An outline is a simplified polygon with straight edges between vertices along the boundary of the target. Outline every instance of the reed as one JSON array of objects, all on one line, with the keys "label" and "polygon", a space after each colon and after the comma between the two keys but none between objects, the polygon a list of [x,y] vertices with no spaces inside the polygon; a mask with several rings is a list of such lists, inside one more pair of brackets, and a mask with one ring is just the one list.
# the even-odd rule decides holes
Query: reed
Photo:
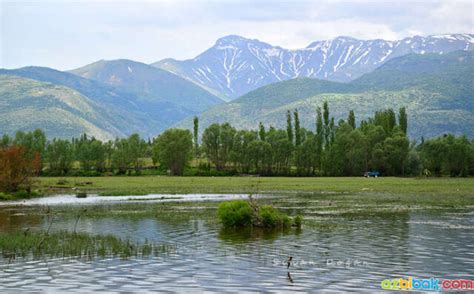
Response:
[{"label": "reed", "polygon": [[94,235],[64,231],[53,232],[48,234],[45,232],[28,232],[24,232],[4,233],[0,234],[0,251],[4,259],[8,259],[11,262],[18,258],[30,258],[34,259],[47,258],[60,258],[73,257],[81,259],[103,258],[110,256],[124,258],[157,256],[168,253],[174,252],[176,249],[175,245],[167,244],[158,244],[152,243],[147,240],[143,243],[139,243],[121,239],[111,235]]}]

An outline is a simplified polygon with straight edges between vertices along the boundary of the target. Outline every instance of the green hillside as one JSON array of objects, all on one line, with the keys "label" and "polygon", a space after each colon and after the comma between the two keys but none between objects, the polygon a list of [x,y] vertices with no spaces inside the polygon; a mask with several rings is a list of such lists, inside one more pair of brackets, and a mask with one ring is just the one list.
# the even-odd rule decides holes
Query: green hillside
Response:
[{"label": "green hillside", "polygon": [[68,138],[73,134],[87,133],[100,139],[112,139],[117,135],[123,135],[122,131],[116,126],[110,123],[105,110],[91,100],[72,89],[47,83],[10,75],[0,75],[0,134],[12,134],[18,130],[32,130],[36,128],[41,128],[48,134],[53,134],[58,137]]},{"label": "green hillside", "polygon": [[[211,106],[223,102],[219,98],[215,97],[191,83],[164,71],[143,64],[126,61],[100,62],[81,69],[83,75],[93,75],[97,80],[82,77],[75,74],[42,67],[28,67],[12,70],[0,69],[0,74],[22,77],[59,86],[68,89],[68,93],[76,92],[92,101],[96,110],[101,112],[107,124],[115,127],[109,131],[114,136],[124,136],[135,132],[147,137],[153,137],[183,118],[205,110]],[[81,135],[75,129],[65,129],[63,133],[50,132],[49,136],[62,136],[66,133],[68,137]],[[26,92],[20,90],[12,94],[11,89],[1,89],[6,85],[1,85],[0,90],[11,92],[9,99],[23,99]],[[34,121],[27,127],[22,120],[16,120],[10,124],[16,129],[31,128],[35,126]],[[116,77],[121,77],[120,82],[113,83],[102,77],[109,75]],[[39,100],[35,108],[43,107],[40,102],[44,100]],[[129,76],[129,68],[136,71]],[[88,120],[80,112],[77,116]],[[122,72],[124,65],[128,74]],[[26,103],[22,107],[30,107]]]},{"label": "green hillside", "polygon": [[474,91],[474,51],[457,51],[451,53],[442,55],[438,54],[429,54],[423,55],[411,54],[393,59],[389,61],[379,68],[371,72],[352,82],[353,85],[358,85],[380,90],[401,90],[414,87],[448,96],[453,98],[453,103],[460,107],[473,107],[472,98]]},{"label": "green hillside", "polygon": [[[136,132],[148,136],[152,136],[170,125],[167,121],[160,120],[160,116],[150,115],[140,107],[137,102],[139,98],[135,95],[95,81],[79,77],[73,74],[44,67],[26,67],[18,69],[10,70],[0,69],[0,74],[12,75],[49,83],[69,88],[71,90],[76,91],[89,99],[95,103],[107,117],[110,124],[121,131],[113,134],[119,136]],[[71,133],[70,136],[77,136],[77,133]],[[18,127],[23,127],[20,120]],[[21,99],[21,96],[15,98]]]},{"label": "green hillside", "polygon": [[102,60],[86,66],[70,71],[76,75],[118,88],[138,96],[143,103],[164,105],[163,103],[173,104],[183,109],[177,112],[187,113],[194,113],[206,110],[212,106],[222,103],[223,101],[195,84],[169,72],[141,63],[129,60],[116,60],[108,61]]},{"label": "green hillside", "polygon": [[[473,52],[454,52],[446,55],[431,54],[423,55],[409,55],[391,60],[372,73],[365,75],[351,83],[346,84],[309,79],[297,79],[269,85],[253,91],[227,104],[214,107],[200,115],[201,130],[213,122],[229,122],[239,128],[256,128],[259,122],[277,127],[283,127],[286,123],[286,110],[299,109],[301,123],[307,128],[315,129],[315,108],[322,105],[324,101],[328,101],[332,114],[337,119],[345,119],[350,109],[354,109],[358,117],[358,121],[371,115],[377,110],[390,107],[395,109],[406,105],[410,120],[409,133],[413,138],[436,136],[448,132],[474,136],[473,69]],[[186,119],[176,125],[179,127],[192,128],[192,119]]]}]

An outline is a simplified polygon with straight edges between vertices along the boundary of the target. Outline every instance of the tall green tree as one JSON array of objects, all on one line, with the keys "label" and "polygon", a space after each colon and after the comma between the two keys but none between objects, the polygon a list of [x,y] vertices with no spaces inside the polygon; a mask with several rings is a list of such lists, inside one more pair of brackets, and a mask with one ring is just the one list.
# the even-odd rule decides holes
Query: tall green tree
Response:
[{"label": "tall green tree", "polygon": [[384,147],[384,154],[386,158],[386,165],[388,174],[397,176],[405,174],[405,166],[407,161],[409,150],[409,141],[403,132],[397,131],[393,136],[386,138],[383,145]]},{"label": "tall green tree", "polygon": [[327,146],[329,142],[330,138],[330,125],[329,108],[328,103],[326,100],[323,104],[323,115],[324,129],[324,133],[325,139],[324,137],[325,145]]},{"label": "tall green tree", "polygon": [[250,143],[247,151],[249,154],[252,162],[254,166],[257,173],[263,174],[267,174],[271,173],[271,153],[272,155],[271,145],[267,142],[259,140],[255,140]]},{"label": "tall green tree", "polygon": [[4,134],[1,139],[0,142],[0,149],[3,149],[8,147],[13,143],[13,139],[7,134]]},{"label": "tall green tree", "polygon": [[233,147],[231,153],[230,158],[234,164],[235,167],[241,172],[245,173],[249,173],[252,166],[252,159],[248,151],[248,148],[251,142],[258,140],[258,135],[256,131],[246,130],[240,130],[236,132],[234,140]]},{"label": "tall green tree", "polygon": [[217,124],[213,124],[208,127],[204,132],[202,138],[202,144],[207,156],[211,162],[215,165],[217,170],[223,170],[230,159],[231,152],[233,147],[236,131],[229,123],[225,123],[221,125]]},{"label": "tall green tree", "polygon": [[268,132],[267,138],[267,142],[271,145],[272,167],[272,173],[276,174],[285,175],[290,175],[291,161],[292,157],[294,148],[293,144],[288,140],[288,136],[284,130],[277,130],[273,129]]},{"label": "tall green tree", "polygon": [[356,129],[356,124],[354,111],[352,110],[351,109],[348,116],[347,123],[353,128],[351,129]]},{"label": "tall green tree", "polygon": [[126,172],[130,172],[132,167],[138,173],[144,164],[142,156],[146,150],[147,143],[137,134],[133,134],[127,138],[117,139],[114,144],[114,151],[112,157],[112,162],[114,167],[118,170],[119,174],[122,174]]},{"label": "tall green tree", "polygon": [[295,140],[295,145],[298,146],[300,145],[302,141],[302,137],[300,124],[298,111],[296,108],[294,111],[294,116]]},{"label": "tall green tree", "polygon": [[292,119],[290,110],[288,110],[287,113],[287,124],[286,128],[287,132],[288,140],[293,143],[293,134]]},{"label": "tall green tree", "polygon": [[66,175],[70,172],[74,160],[74,156],[72,144],[67,140],[58,139],[54,138],[52,141],[48,142],[45,153],[45,160],[47,164],[50,175]]},{"label": "tall green tree", "polygon": [[195,116],[193,120],[193,134],[194,148],[195,156],[198,157],[199,155],[199,140],[198,136],[199,132],[199,120],[197,116]]},{"label": "tall green tree", "polygon": [[21,146],[24,148],[25,156],[31,159],[38,155],[39,155],[40,159],[43,157],[46,146],[46,136],[44,132],[40,129],[36,129],[32,132],[26,132],[20,131],[16,132],[15,137],[13,141],[13,145]]},{"label": "tall green tree", "polygon": [[266,133],[265,128],[262,122],[260,122],[259,125],[259,134],[260,140],[265,141]]},{"label": "tall green tree", "polygon": [[162,165],[169,169],[172,175],[182,175],[185,167],[189,162],[193,148],[193,139],[190,130],[174,129],[168,129],[157,138],[154,144],[153,149],[154,155]]},{"label": "tall green tree", "polygon": [[401,129],[404,134],[407,134],[408,123],[407,112],[406,114],[406,109],[405,107],[401,107],[399,110],[399,115],[398,117],[399,121],[399,125]]}]

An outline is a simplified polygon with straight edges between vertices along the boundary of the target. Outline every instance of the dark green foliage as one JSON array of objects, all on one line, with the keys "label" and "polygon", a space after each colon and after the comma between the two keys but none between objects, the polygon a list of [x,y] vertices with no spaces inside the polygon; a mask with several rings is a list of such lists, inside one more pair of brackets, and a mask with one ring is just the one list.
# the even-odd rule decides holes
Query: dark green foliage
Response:
[{"label": "dark green foliage", "polygon": [[172,175],[182,175],[185,167],[188,163],[191,157],[191,153],[193,146],[191,133],[189,130],[173,129],[168,129],[158,137],[153,148],[154,155],[163,166],[169,169]]},{"label": "dark green foliage", "polygon": [[298,111],[296,108],[294,111],[294,116],[295,140],[295,145],[298,146],[300,145],[302,140],[301,135],[302,137],[300,123],[299,118]]},{"label": "dark green foliage", "polygon": [[330,131],[331,131],[330,128],[329,111],[329,107],[327,101],[325,101],[323,105],[323,111],[324,133],[324,141],[327,147],[328,143],[329,145]]},{"label": "dark green foliage", "polygon": [[28,132],[20,131],[16,132],[15,137],[12,143],[14,145],[21,146],[23,147],[28,158],[33,158],[34,154],[39,154],[41,158],[44,154],[46,143],[46,135],[41,129],[37,129],[32,132]]},{"label": "dark green foliage", "polygon": [[472,156],[472,143],[465,136],[455,137],[453,134],[444,136],[425,141],[420,147],[422,161],[423,161],[424,168],[428,170],[430,174],[438,176],[445,174],[453,176],[467,176],[469,172],[469,167],[474,159]]},{"label": "dark green foliage", "polygon": [[112,164],[115,169],[117,169],[119,174],[123,174],[133,168],[136,172],[140,170],[143,165],[143,160],[142,155],[146,152],[147,146],[146,142],[137,134],[133,134],[128,138],[116,139],[114,143],[114,147],[112,155]]},{"label": "dark green foliage", "polygon": [[302,224],[302,217],[299,215],[297,215],[294,219],[294,224],[297,228],[301,228]]},{"label": "dark green foliage", "polygon": [[256,132],[252,131],[245,130],[241,130],[236,133],[234,140],[233,148],[230,156],[233,163],[237,170],[244,173],[249,173],[253,163],[253,159],[251,155],[248,151],[249,146],[252,142],[257,140],[258,136]]},{"label": "dark green foliage", "polygon": [[0,149],[2,148],[6,148],[10,146],[13,142],[12,143],[13,139],[7,134],[4,134],[1,139],[0,142]]},{"label": "dark green foliage", "polygon": [[[137,134],[113,141],[103,142],[84,135],[71,141],[56,139],[46,142],[44,133],[40,130],[32,132],[18,132],[13,140],[8,136],[2,137],[0,149],[19,144],[29,154],[39,154],[43,165],[43,174],[52,175],[78,175],[99,176],[105,174],[133,174],[138,175],[142,173],[145,159],[152,157],[154,170],[146,170],[146,174],[165,174],[168,169],[175,175],[194,175],[211,176],[245,174],[295,176],[362,176],[365,172],[378,171],[382,176],[435,175],[467,176],[474,173],[474,146],[467,138],[450,135],[423,141],[418,146],[414,140],[411,145],[404,129],[408,124],[405,107],[400,108],[398,115],[391,109],[377,111],[373,116],[361,121],[359,126],[355,126],[355,112],[350,110],[347,121],[339,120],[336,126],[334,117],[330,116],[329,103],[325,102],[322,108],[316,106],[315,127],[316,133],[299,126],[299,111],[287,112],[288,126],[287,130],[270,127],[267,132],[262,122],[258,130],[237,130],[228,123],[211,125],[205,129],[202,138],[202,154],[197,166],[186,167],[192,156],[196,156],[197,126],[193,136],[190,131],[170,129],[156,139],[145,141]],[[77,171],[77,161],[81,165]]]},{"label": "dark green foliage", "polygon": [[78,140],[74,140],[75,159],[80,162],[81,168],[84,171],[89,171],[94,170],[100,172],[105,171],[106,159],[106,151],[104,145],[101,141],[97,140],[93,137],[89,139],[85,133]]},{"label": "dark green foliage", "polygon": [[356,127],[355,115],[353,110],[350,110],[348,117],[347,122],[352,128],[353,129],[357,128]]},{"label": "dark green foliage", "polygon": [[269,205],[265,205],[260,207],[259,211],[259,215],[262,223],[262,226],[268,228],[283,227],[287,227],[291,225],[291,221],[289,217],[285,214],[280,213],[280,212],[273,207]]},{"label": "dark green foliage", "polygon": [[263,123],[260,122],[259,125],[259,136],[260,140],[265,141],[266,133],[265,128],[263,124]]},{"label": "dark green foliage", "polygon": [[195,154],[196,157],[198,157],[199,153],[199,141],[198,137],[199,131],[199,120],[197,116],[195,116],[193,120],[193,139]]},{"label": "dark green foliage", "polygon": [[74,149],[72,144],[68,140],[56,139],[56,138],[49,142],[48,142],[45,155],[45,160],[48,164],[48,174],[53,175],[67,175],[71,170],[74,158]]},{"label": "dark green foliage", "polygon": [[399,113],[398,120],[399,118],[399,124],[401,129],[404,134],[407,134],[408,126],[408,120],[407,116],[406,109],[407,108],[404,107],[400,108]]},{"label": "dark green foliage", "polygon": [[[235,200],[224,202],[219,205],[217,215],[221,222],[225,228],[240,227],[252,227],[275,228],[283,228],[291,226],[292,220],[285,214],[280,212],[272,206],[268,205],[259,206],[255,201]],[[301,216],[297,220],[295,217],[295,223],[299,222],[301,226]]]},{"label": "dark green foliage", "polygon": [[218,171],[224,169],[228,161],[229,161],[235,137],[236,131],[229,123],[225,123],[221,125],[217,124],[213,124],[207,128],[204,132],[202,137],[202,141],[203,149],[207,156],[209,160],[215,164]]},{"label": "dark green foliage", "polygon": [[237,227],[250,226],[252,223],[253,214],[253,210],[250,205],[248,201],[242,200],[237,200],[233,201],[223,202],[219,205],[217,212],[218,216],[224,227]]},{"label": "dark green foliage", "polygon": [[256,140],[251,142],[248,146],[247,152],[248,152],[250,157],[250,161],[252,162],[256,172],[262,174],[270,174],[271,172],[272,149],[271,145],[267,142],[259,140]]},{"label": "dark green foliage", "polygon": [[292,120],[291,113],[288,109],[287,114],[287,125],[286,127],[288,139],[292,144],[293,142],[293,133]]}]

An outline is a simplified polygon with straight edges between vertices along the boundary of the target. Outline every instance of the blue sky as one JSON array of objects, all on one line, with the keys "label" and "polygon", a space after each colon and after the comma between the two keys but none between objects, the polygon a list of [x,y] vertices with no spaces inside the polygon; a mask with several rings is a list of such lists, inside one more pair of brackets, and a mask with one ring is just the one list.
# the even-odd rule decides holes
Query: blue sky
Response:
[{"label": "blue sky", "polygon": [[379,38],[392,40],[414,35],[453,33],[474,33],[473,1],[430,0],[414,1],[399,0],[395,1],[356,0],[350,1],[259,1],[159,0],[137,1],[87,0],[65,1],[52,0],[46,1],[0,0],[0,68],[15,68],[28,65],[47,66],[63,70],[75,68],[102,59],[112,59],[125,58],[148,63],[170,57],[180,59],[192,58],[211,46],[220,37],[231,34],[235,34],[288,48],[302,48],[313,41],[331,38],[342,35],[365,39]]}]

